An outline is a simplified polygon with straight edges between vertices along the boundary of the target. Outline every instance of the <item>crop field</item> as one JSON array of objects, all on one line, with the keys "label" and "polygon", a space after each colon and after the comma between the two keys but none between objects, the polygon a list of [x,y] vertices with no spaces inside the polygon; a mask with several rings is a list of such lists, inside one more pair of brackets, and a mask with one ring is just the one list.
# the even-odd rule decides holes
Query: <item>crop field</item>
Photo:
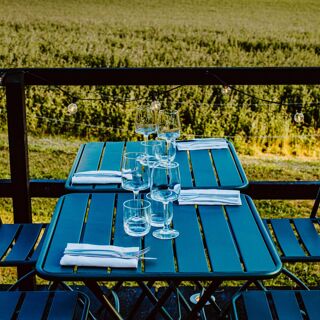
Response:
[{"label": "crop field", "polygon": [[[176,1],[161,0],[157,1],[136,0],[128,1],[28,1],[27,7],[24,1],[14,1],[0,0],[0,68],[27,67],[188,67],[215,66],[320,66],[320,6],[318,0],[242,1],[192,0]],[[69,94],[86,99],[107,97],[106,101],[77,101],[78,111],[71,116],[67,109],[71,96],[55,87],[27,87],[28,127],[30,132],[37,135],[48,134],[64,134],[86,138],[95,137],[113,140],[123,139],[134,134],[133,123],[135,102],[120,102],[126,100],[147,99],[153,90],[161,102],[180,110],[184,136],[228,136],[235,140],[238,147],[251,154],[258,150],[287,154],[320,154],[316,142],[319,137],[320,111],[319,105],[320,91],[319,86],[266,86],[236,87],[243,92],[233,91],[223,95],[222,86],[187,86],[171,92],[169,96],[161,95],[168,87],[80,87],[64,88]],[[292,119],[300,107],[304,115],[304,123],[296,123]],[[0,117],[1,127],[6,125],[6,112],[3,108]],[[4,93],[0,91],[0,106],[4,104]],[[281,103],[277,104],[262,102],[260,98]]]},{"label": "crop field", "polygon": [[[0,0],[0,68],[39,67],[89,67],[211,67],[320,66],[320,4],[318,0],[241,0],[237,1],[199,0],[154,0],[71,0],[67,1],[55,0]],[[183,137],[204,136],[224,136],[233,141],[250,180],[320,180],[319,164],[320,152],[320,86],[237,86],[237,90],[224,91],[222,86],[184,86],[163,96],[162,92],[172,88],[167,86],[71,87],[26,87],[27,118],[29,138],[30,174],[32,178],[65,179],[79,144],[91,140],[111,140],[138,139],[134,132],[134,108],[141,102],[135,100],[143,98],[147,100],[154,91],[159,101],[180,111]],[[263,216],[307,215],[312,206],[312,201],[255,201],[256,205]],[[0,85],[0,178],[9,178],[9,163],[6,127],[5,91]],[[32,208],[34,221],[49,221],[56,199],[33,199]],[[319,283],[319,264],[303,265],[297,264],[291,269],[313,286]],[[0,215],[5,222],[12,222],[11,200],[0,198]],[[77,112],[70,114],[67,108],[71,101],[70,95],[80,97]],[[4,273],[0,270],[0,282],[13,282],[14,272],[10,270]],[[300,107],[304,115],[304,122],[297,123],[292,119]],[[278,102],[268,104],[260,99]],[[287,284],[286,280],[280,280],[276,283]],[[92,98],[99,100],[82,100]]]}]

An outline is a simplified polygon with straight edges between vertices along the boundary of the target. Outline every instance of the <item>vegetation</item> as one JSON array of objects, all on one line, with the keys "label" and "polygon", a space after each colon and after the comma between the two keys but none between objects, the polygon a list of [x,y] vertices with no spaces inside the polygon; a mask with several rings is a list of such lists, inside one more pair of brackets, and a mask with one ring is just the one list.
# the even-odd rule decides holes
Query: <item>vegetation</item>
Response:
[{"label": "vegetation", "polygon": [[[156,2],[143,0],[121,1],[90,0],[86,1],[28,1],[28,6],[21,0],[12,1],[2,0],[0,18],[0,68],[29,67],[123,67],[234,66],[320,66],[320,31],[319,10],[317,0],[284,0],[271,2],[266,0],[257,2],[253,0],[232,1],[202,0],[195,2],[190,0],[178,1],[161,0]],[[116,103],[111,100],[133,99],[150,96],[151,91],[157,91],[160,100],[180,110],[184,135],[223,136],[235,137],[237,147],[250,154],[258,150],[286,154],[320,154],[316,142],[319,137],[320,110],[319,106],[320,90],[315,86],[266,86],[238,87],[236,88],[257,98],[253,98],[236,91],[225,95],[221,91],[221,86],[191,86],[178,89],[166,97],[160,94],[167,87],[87,87],[63,88],[72,94],[84,98],[96,98],[107,97],[110,101],[78,101],[78,112],[70,116],[67,109],[71,97],[53,87],[31,87],[26,91],[29,131],[35,134],[65,134],[82,137],[97,137],[101,139],[120,140],[133,135],[133,111],[136,103]],[[299,125],[293,121],[293,117],[301,104],[306,121]],[[0,118],[0,126],[5,126],[6,115],[3,108]],[[260,101],[260,99],[278,101],[283,105],[271,104]],[[4,96],[0,94],[0,105],[4,103]]]}]

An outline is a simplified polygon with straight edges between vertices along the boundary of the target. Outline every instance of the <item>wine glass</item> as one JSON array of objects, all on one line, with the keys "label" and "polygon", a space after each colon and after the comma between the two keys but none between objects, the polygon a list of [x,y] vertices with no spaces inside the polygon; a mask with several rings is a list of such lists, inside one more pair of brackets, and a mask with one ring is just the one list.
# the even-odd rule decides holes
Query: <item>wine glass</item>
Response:
[{"label": "wine glass", "polygon": [[151,179],[150,184],[151,198],[154,200],[159,201],[163,203],[164,217],[164,225],[162,229],[155,230],[153,233],[153,236],[159,239],[171,239],[175,238],[179,236],[179,232],[176,230],[170,228],[170,223],[168,206],[169,202],[172,202],[178,199],[180,193],[181,187],[181,182],[179,166],[177,162],[166,163],[166,164],[160,162],[152,168]]},{"label": "wine glass", "polygon": [[[148,141],[148,137],[153,133],[156,133],[157,129],[157,112],[156,108],[153,108],[152,105],[145,105],[137,107],[136,113],[135,124],[135,132],[143,135],[145,143]],[[148,157],[146,147],[145,148],[145,157]]]},{"label": "wine glass", "polygon": [[163,158],[162,161],[166,158],[168,162],[173,161],[171,154],[175,155],[176,154],[169,151],[173,148],[175,149],[175,140],[180,136],[180,132],[181,128],[180,123],[179,112],[176,110],[160,110],[158,117],[158,123],[157,132],[158,138],[166,140],[166,145],[167,151],[165,152],[168,156]]},{"label": "wine glass", "polygon": [[143,152],[126,152],[123,157],[121,169],[121,184],[122,188],[128,190],[133,191],[134,199],[138,199],[139,191],[144,190],[148,188],[150,183],[149,169],[143,160],[144,156]]}]

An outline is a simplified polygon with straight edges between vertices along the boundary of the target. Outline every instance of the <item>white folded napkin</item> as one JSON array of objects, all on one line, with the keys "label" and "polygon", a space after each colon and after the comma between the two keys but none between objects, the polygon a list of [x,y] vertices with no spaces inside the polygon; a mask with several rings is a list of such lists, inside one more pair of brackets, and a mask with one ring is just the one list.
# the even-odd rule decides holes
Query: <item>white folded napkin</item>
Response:
[{"label": "white folded napkin", "polygon": [[219,149],[228,148],[228,144],[226,140],[222,138],[206,138],[204,139],[197,139],[186,141],[178,141],[176,142],[177,148],[179,151],[186,150],[194,150],[215,149]]},{"label": "white folded napkin", "polygon": [[121,171],[103,170],[100,170],[96,171],[88,171],[78,172],[73,175],[72,180],[72,184],[104,184],[121,183]]},{"label": "white folded napkin", "polygon": [[240,192],[237,190],[232,190],[210,189],[189,189],[187,190],[181,190],[180,195],[178,201],[180,205],[191,205],[195,204],[204,205],[240,205],[242,204],[240,196]]},{"label": "white folded napkin", "polygon": [[65,249],[64,254],[60,261],[60,265],[65,266],[75,266],[98,267],[127,268],[137,268],[139,257],[123,258],[119,255],[134,253],[139,251],[139,247],[121,247],[109,245],[94,245],[90,244],[68,243]]}]

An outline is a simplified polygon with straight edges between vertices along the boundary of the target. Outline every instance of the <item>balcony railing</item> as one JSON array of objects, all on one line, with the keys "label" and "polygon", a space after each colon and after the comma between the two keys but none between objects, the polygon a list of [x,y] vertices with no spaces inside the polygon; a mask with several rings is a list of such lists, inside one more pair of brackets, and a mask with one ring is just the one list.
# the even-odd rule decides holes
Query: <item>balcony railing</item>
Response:
[{"label": "balcony railing", "polygon": [[[14,222],[32,222],[31,203],[31,197],[58,197],[65,193],[64,185],[65,181],[61,180],[29,180],[29,165],[26,114],[25,99],[25,86],[74,85],[216,85],[221,85],[221,78],[227,85],[292,85],[296,84],[305,85],[320,85],[320,67],[308,67],[306,68],[159,68],[105,69],[0,69],[0,85],[5,86],[7,106],[11,180],[0,180],[0,197],[8,197],[13,198]],[[251,181],[246,192],[255,199],[314,199],[320,184],[319,181],[280,182],[262,181]]]}]

